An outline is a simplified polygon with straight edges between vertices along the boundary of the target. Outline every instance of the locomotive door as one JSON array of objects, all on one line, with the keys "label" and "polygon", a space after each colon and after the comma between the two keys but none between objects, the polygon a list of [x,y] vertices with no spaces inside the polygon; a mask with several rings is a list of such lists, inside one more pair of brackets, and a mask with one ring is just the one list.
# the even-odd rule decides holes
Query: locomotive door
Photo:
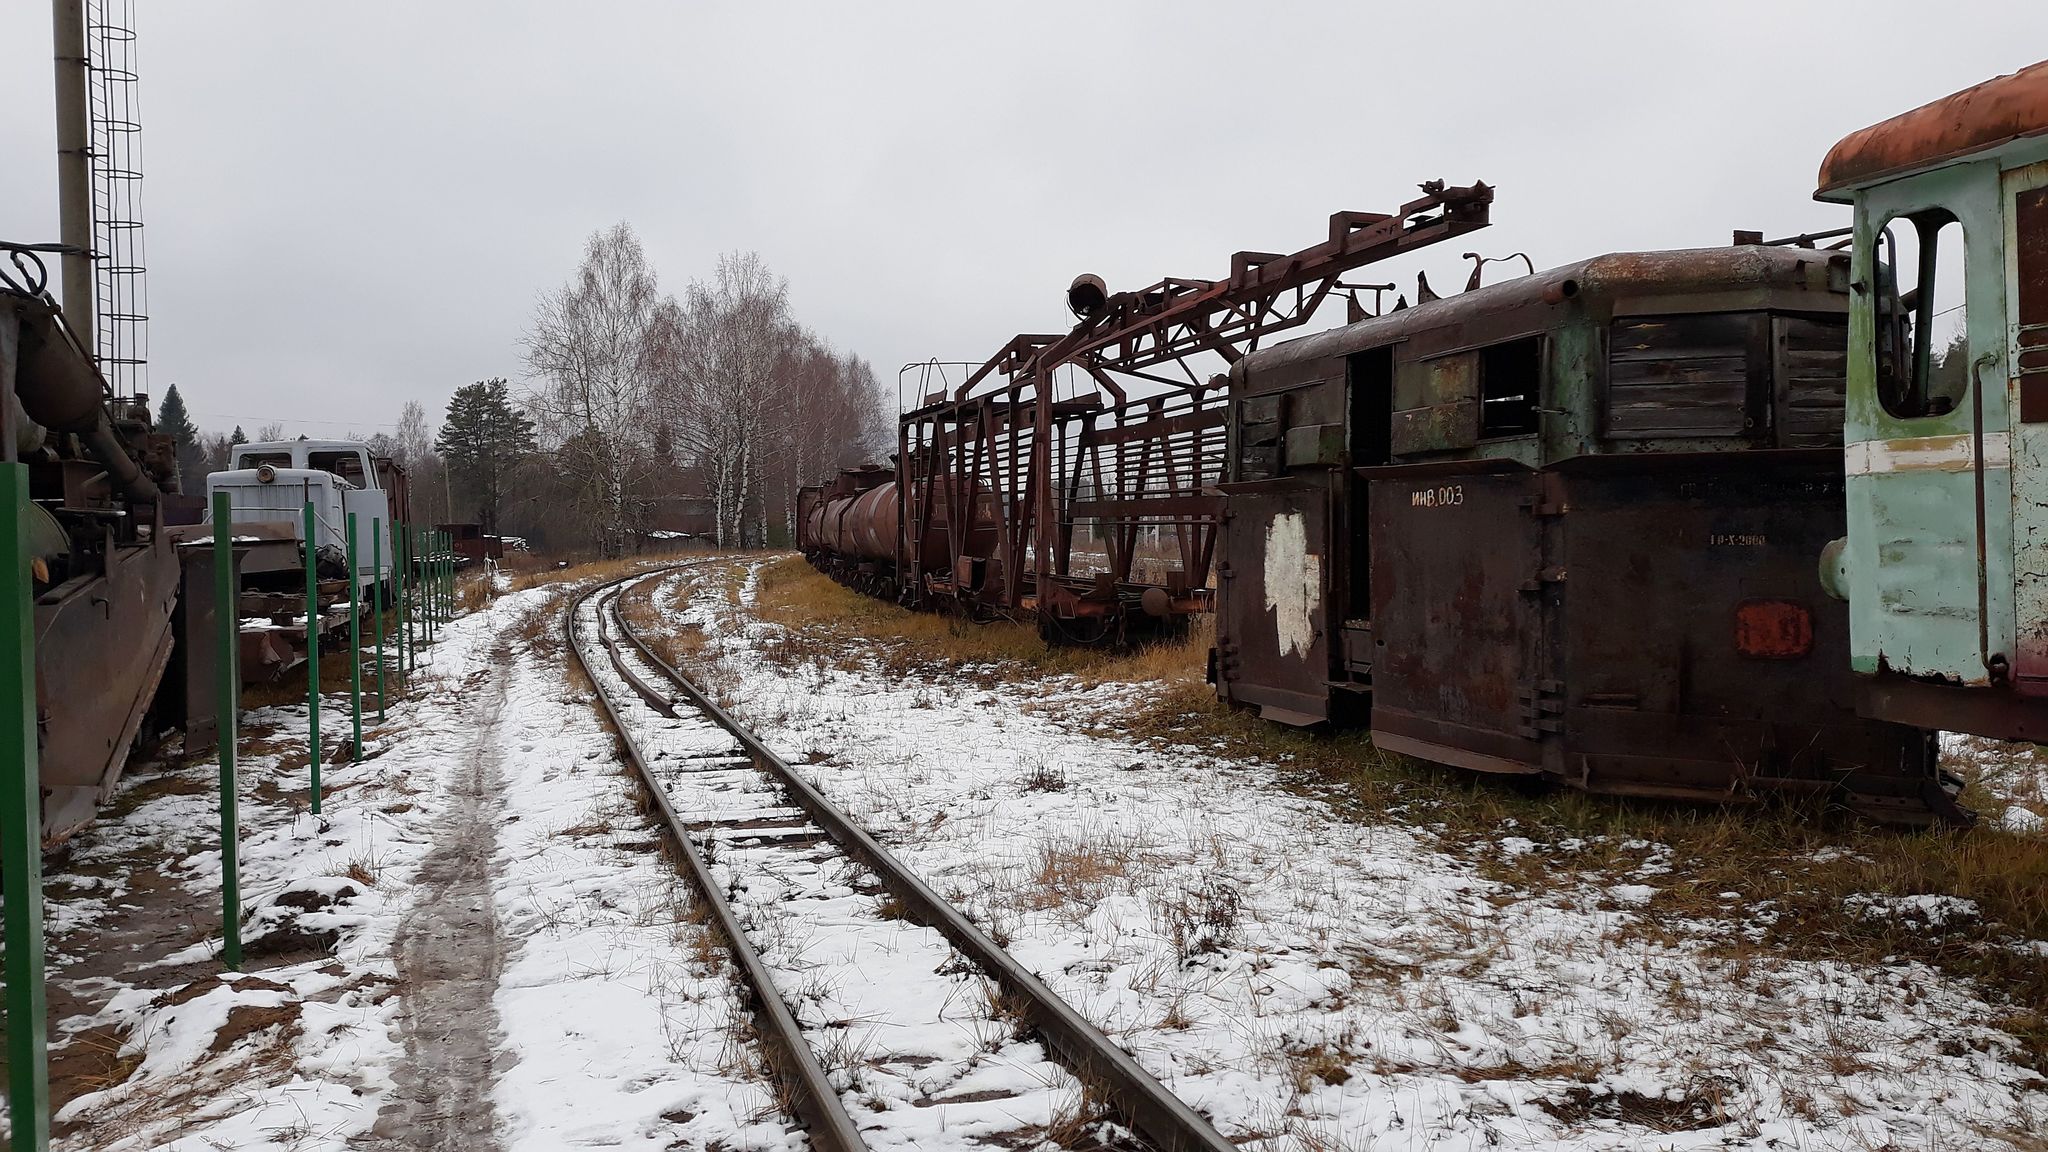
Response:
[{"label": "locomotive door", "polygon": [[2009,364],[1986,368],[1987,387],[1995,373],[2005,381],[2015,421],[2012,428],[2012,472],[2015,621],[2017,627],[2016,688],[2030,694],[2048,694],[2048,160],[2004,173],[2004,244]]},{"label": "locomotive door", "polygon": [[1218,684],[1227,700],[1259,706],[1263,718],[1299,726],[1328,719],[1330,650],[1327,622],[1334,607],[1329,604],[1329,523],[1327,489],[1297,480],[1280,479],[1227,485],[1228,507],[1223,533],[1222,602],[1217,615]]},{"label": "locomotive door", "polygon": [[1530,473],[1453,473],[1393,468],[1371,470],[1373,625],[1378,654],[1373,671],[1372,731],[1375,744],[1390,751],[1481,771],[1534,772],[1542,770],[1549,709],[1560,687],[1543,667],[1544,598],[1561,589],[1562,569],[1545,569],[1541,525],[1532,486],[1541,482]]},{"label": "locomotive door", "polygon": [[2000,385],[2006,339],[2004,228],[1998,168],[1994,162],[1956,165],[1866,190],[1859,199],[1852,292],[1850,391],[1845,423],[1845,475],[1853,669],[1868,676],[1880,671],[1982,687],[2005,675],[2015,663],[2012,443],[2006,389]]}]

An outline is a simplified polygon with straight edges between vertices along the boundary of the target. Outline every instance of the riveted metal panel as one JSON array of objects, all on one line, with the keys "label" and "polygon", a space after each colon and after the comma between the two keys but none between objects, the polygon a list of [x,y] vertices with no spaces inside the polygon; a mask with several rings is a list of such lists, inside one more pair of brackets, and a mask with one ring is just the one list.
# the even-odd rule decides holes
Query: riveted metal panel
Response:
[{"label": "riveted metal panel", "polygon": [[1327,720],[1331,667],[1329,622],[1332,617],[1329,543],[1327,487],[1282,482],[1231,486],[1228,515],[1224,523],[1217,623],[1217,690],[1223,699],[1258,706],[1266,717],[1297,725]]},{"label": "riveted metal panel", "polygon": [[1902,726],[1860,720],[1848,662],[1848,608],[1821,590],[1813,557],[1842,530],[1842,480],[1829,453],[1750,454],[1746,468],[1728,468],[1726,455],[1702,455],[1645,469],[1623,459],[1567,478],[1566,548],[1570,559],[1571,600],[1565,623],[1570,758],[1595,790],[1740,795],[1782,785],[1821,787],[1847,775],[1888,774],[1915,784],[1932,776],[1921,734]]},{"label": "riveted metal panel", "polygon": [[1541,697],[1552,686],[1540,663],[1544,590],[1563,576],[1544,569],[1539,522],[1541,477],[1529,473],[1457,474],[1374,480],[1370,485],[1372,617],[1377,656],[1373,670],[1372,724],[1376,739],[1417,754],[1492,770],[1532,770],[1542,763],[1540,737],[1554,724]]}]

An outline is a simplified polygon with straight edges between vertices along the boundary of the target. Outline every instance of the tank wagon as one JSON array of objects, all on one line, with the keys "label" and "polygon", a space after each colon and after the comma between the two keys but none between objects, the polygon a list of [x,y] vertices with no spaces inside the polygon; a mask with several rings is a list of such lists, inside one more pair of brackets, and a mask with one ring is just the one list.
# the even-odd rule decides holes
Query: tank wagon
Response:
[{"label": "tank wagon", "polygon": [[[831,485],[803,489],[799,494],[799,546],[817,568],[848,586],[883,599],[905,600],[911,591],[902,585],[897,555],[901,504],[897,479],[891,469],[874,464],[843,470]],[[918,482],[914,502],[934,506],[935,514],[923,524],[921,544],[911,554],[924,560],[911,566],[920,578],[943,571],[952,549],[974,561],[984,562],[994,553],[999,515],[994,491],[986,485],[956,486],[963,495],[971,491],[973,498],[956,501],[952,495],[956,488],[949,477]],[[951,540],[953,518],[957,514],[968,525],[956,547]]]},{"label": "tank wagon", "polygon": [[2048,740],[2048,61],[1976,86],[1850,135],[1833,148],[1820,168],[1817,198],[1851,204],[1846,425],[1847,530],[1822,561],[1824,578],[1849,604],[1849,657],[1862,710],[1870,716],[2009,739]]}]

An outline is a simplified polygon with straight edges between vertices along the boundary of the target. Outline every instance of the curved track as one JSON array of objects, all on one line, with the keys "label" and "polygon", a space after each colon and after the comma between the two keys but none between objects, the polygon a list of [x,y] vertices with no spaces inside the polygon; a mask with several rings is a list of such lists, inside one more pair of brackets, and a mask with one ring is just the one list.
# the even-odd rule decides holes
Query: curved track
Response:
[{"label": "curved track", "polygon": [[[888,893],[897,908],[892,920],[930,927],[999,989],[1004,1007],[1045,1045],[1094,1098],[1161,1152],[1233,1152],[1235,1146],[921,880],[648,644],[619,612],[619,600],[675,573],[671,567],[594,586],[574,598],[566,617],[569,651],[597,689],[598,703],[621,737],[627,759],[646,784],[715,927],[748,987],[768,1061],[815,1146],[826,1152],[856,1152],[868,1145],[816,1051],[818,1030],[800,1021],[729,894],[738,894],[751,879],[791,867],[817,873],[822,853],[839,864],[851,862]],[[848,932],[846,940],[824,943],[854,956],[864,945],[860,925],[827,918],[805,928],[809,933]],[[752,808],[697,812],[677,794],[730,805],[733,797],[752,798]],[[651,749],[650,725],[682,742]],[[811,935],[803,951],[816,951],[821,938]],[[611,677],[599,675],[599,648]]]}]

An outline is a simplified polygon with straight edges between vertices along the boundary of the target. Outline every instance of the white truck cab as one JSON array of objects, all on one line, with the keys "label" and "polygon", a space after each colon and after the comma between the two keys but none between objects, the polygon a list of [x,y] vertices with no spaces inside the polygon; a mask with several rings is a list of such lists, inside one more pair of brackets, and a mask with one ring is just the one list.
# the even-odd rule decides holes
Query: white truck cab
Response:
[{"label": "white truck cab", "polygon": [[[394,500],[380,482],[379,463],[366,444],[355,441],[303,439],[235,445],[228,470],[209,475],[207,522],[211,523],[214,494],[227,491],[231,499],[234,535],[260,541],[243,563],[244,576],[303,571],[304,508],[311,502],[315,521],[314,545],[323,575],[338,579],[346,573],[346,528],[348,514],[356,514],[357,584],[365,586],[384,580],[392,573]],[[372,539],[382,534],[382,548],[373,550]],[[372,563],[373,551],[381,552],[380,561]]]}]

